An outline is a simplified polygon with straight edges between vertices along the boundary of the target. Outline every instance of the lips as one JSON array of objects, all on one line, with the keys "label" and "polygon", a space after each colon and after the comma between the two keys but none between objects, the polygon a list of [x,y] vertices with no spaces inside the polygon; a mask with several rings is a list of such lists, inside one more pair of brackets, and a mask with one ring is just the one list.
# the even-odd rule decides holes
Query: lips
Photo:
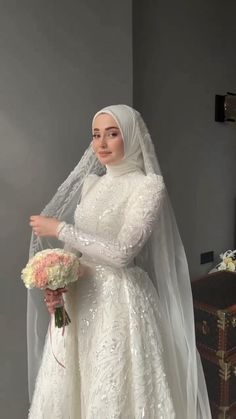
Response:
[{"label": "lips", "polygon": [[98,152],[99,156],[105,156],[111,154],[111,152],[99,152],[99,154]]}]

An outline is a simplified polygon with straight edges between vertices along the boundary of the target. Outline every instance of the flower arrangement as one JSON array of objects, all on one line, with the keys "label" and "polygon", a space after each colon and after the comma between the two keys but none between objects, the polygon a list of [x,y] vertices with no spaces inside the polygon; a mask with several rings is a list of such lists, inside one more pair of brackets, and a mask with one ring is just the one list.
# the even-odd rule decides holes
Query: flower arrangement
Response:
[{"label": "flower arrangement", "polygon": [[236,272],[236,250],[232,251],[233,250],[227,250],[226,252],[220,255],[220,257],[222,260],[222,262],[216,266],[216,269],[220,271],[226,270],[234,272],[235,270]]},{"label": "flower arrangement", "polygon": [[[77,281],[80,270],[80,265],[79,260],[76,255],[70,252],[55,248],[56,249],[46,249],[35,254],[28,262],[26,266],[21,273],[21,277],[26,287],[30,289],[35,288],[44,289],[48,288],[51,290],[58,290],[62,292],[66,292],[66,286],[71,283]],[[55,326],[60,328],[70,323],[70,318],[64,308],[64,301],[61,293],[61,302],[60,306],[56,308],[54,313],[55,317]]]}]

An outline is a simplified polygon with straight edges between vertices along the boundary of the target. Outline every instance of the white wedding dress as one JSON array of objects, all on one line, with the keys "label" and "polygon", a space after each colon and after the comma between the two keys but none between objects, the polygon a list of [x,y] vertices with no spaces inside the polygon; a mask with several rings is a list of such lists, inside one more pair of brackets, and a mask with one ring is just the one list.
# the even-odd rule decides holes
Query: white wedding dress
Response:
[{"label": "white wedding dress", "polygon": [[[65,243],[65,248],[82,253],[81,263],[87,266],[85,274],[75,283],[71,285],[66,296],[66,308],[73,322],[66,328],[64,338],[60,329],[52,328],[51,338],[48,330],[41,366],[38,375],[29,415],[31,419],[174,419],[175,415],[168,383],[165,373],[164,352],[162,345],[162,329],[164,322],[160,315],[157,292],[147,273],[135,264],[135,259],[147,241],[154,225],[158,220],[158,211],[162,203],[164,184],[161,176],[144,174],[138,171],[119,176],[109,171],[105,176],[90,175],[84,185],[81,203],[76,208],[73,225],[63,224],[58,237]],[[57,363],[52,352],[65,365],[65,369]]]}]

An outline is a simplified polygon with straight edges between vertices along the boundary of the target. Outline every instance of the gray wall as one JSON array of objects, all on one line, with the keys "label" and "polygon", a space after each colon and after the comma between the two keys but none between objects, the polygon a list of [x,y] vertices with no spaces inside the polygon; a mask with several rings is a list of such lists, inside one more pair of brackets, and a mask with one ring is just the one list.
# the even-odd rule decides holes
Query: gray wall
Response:
[{"label": "gray wall", "polygon": [[1,361],[0,400],[0,419],[25,419],[28,406],[27,393],[26,348],[25,320],[26,312],[26,291],[20,279],[20,271],[27,261],[30,232],[28,225],[28,217],[32,214],[37,214],[47,202],[58,186],[80,158],[90,140],[90,124],[93,113],[105,105],[122,102],[132,105],[132,51],[131,0],[121,0],[112,4],[109,0],[98,2],[94,0],[67,1],[57,0],[27,1],[0,1],[0,176],[0,190],[1,194],[0,211],[1,234],[0,273],[1,287],[0,324],[1,336],[0,357]]},{"label": "gray wall", "polygon": [[153,0],[142,1],[134,0],[133,36],[134,44],[134,106],[141,111],[149,127],[156,145],[159,159],[170,194],[188,259],[192,278],[195,278],[211,269],[212,264],[200,265],[200,253],[211,250],[215,252],[215,263],[218,263],[218,253],[234,247],[235,200],[236,194],[235,180],[236,170],[235,160],[236,154],[236,123],[219,124],[214,121],[214,94],[224,94],[228,91],[236,92],[236,56],[235,51],[236,29],[235,21],[236,11],[236,2],[232,0],[225,2],[218,0],[179,1]]},{"label": "gray wall", "polygon": [[[122,102],[132,105],[132,25],[131,0],[122,0],[118,2],[87,0],[76,0],[0,1],[0,176],[1,270],[0,276],[2,287],[0,311],[1,345],[0,418],[26,418],[27,404],[26,340],[25,332],[26,292],[20,280],[20,270],[27,261],[30,230],[27,224],[29,215],[39,212],[61,182],[80,158],[90,139],[90,124],[93,113],[104,105]],[[175,211],[189,261],[192,277],[197,276],[209,269],[211,265],[199,266],[199,255],[202,251],[215,250],[216,254],[225,249],[233,247],[235,183],[236,124],[220,124],[214,122],[214,95],[236,90],[236,56],[234,52],[236,3],[232,0],[228,0],[226,10],[222,2],[213,0],[190,2],[186,1],[134,0],[133,28],[134,32],[134,104],[142,113],[156,142],[158,154]]]}]

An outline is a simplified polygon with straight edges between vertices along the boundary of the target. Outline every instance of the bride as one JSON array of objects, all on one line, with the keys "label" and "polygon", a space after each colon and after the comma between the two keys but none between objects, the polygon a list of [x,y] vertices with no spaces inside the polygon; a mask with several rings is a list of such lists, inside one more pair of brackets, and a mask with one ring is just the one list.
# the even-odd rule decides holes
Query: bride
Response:
[{"label": "bride", "polygon": [[[30,223],[33,230],[30,255],[44,248],[61,246],[78,254],[83,268],[83,274],[76,283],[72,284],[65,295],[65,304],[72,321],[66,328],[64,338],[59,329],[49,328],[44,345],[46,330],[45,314],[41,294],[35,290],[28,291],[28,333],[29,389],[32,396],[29,419],[211,419],[206,387],[200,359],[195,347],[194,322],[190,282],[185,254],[168,198],[166,189],[151,139],[143,119],[137,111],[126,105],[113,105],[100,110],[94,117],[92,123],[93,139],[81,160],[40,215],[31,216]],[[45,292],[45,299],[51,314],[61,296],[59,292],[52,294]],[[54,356],[64,364],[65,368],[56,361]]]}]

